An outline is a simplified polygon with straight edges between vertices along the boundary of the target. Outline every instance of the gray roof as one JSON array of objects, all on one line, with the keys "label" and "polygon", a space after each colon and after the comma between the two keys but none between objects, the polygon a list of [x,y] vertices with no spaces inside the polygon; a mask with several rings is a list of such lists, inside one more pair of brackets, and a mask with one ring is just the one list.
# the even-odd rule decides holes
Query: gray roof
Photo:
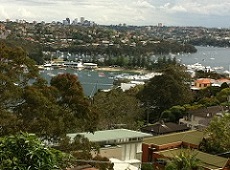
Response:
[{"label": "gray roof", "polygon": [[211,107],[206,107],[200,108],[193,110],[189,110],[188,113],[195,116],[207,118],[207,117],[211,117],[210,118],[218,114],[219,113],[223,113],[225,112],[227,108],[222,106],[209,106]]},{"label": "gray roof", "polygon": [[86,132],[82,133],[78,133],[68,134],[66,135],[72,139],[77,135],[81,135],[89,139],[89,141],[94,142],[99,142],[113,140],[128,138],[139,138],[150,137],[153,135],[136,131],[134,131],[126,129],[115,129],[111,130],[96,131],[93,133],[88,133]]}]

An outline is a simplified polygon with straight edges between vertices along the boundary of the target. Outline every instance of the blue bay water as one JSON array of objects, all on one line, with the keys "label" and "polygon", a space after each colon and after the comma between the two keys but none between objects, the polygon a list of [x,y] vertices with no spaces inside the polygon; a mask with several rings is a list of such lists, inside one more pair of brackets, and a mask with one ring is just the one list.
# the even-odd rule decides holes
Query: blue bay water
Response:
[{"label": "blue bay water", "polygon": [[[94,71],[88,70],[79,70],[67,68],[68,69],[64,69],[44,70],[40,71],[41,76],[43,77],[49,82],[54,75],[65,73],[69,73],[77,75],[82,86],[84,90],[85,95],[88,96],[93,96],[95,92],[100,89],[110,89],[113,85],[113,76],[123,73],[121,72],[97,71],[95,69]],[[223,70],[219,70],[222,72],[226,70],[229,70],[230,60],[230,48],[205,47],[196,47],[198,51],[196,52],[198,53],[188,54],[180,54],[175,56],[182,64],[186,64],[186,65],[198,63],[202,64],[204,66],[219,67],[223,67]]]},{"label": "blue bay water", "polygon": [[218,67],[223,67],[223,70],[221,70],[222,72],[226,70],[229,70],[230,60],[230,48],[209,47],[204,47],[198,46],[197,49],[198,50],[197,53],[189,54],[181,54],[175,57],[180,60],[181,60],[181,63],[188,65],[198,63],[202,64],[204,66]]},{"label": "blue bay water", "polygon": [[59,74],[68,73],[69,73],[73,74],[77,76],[83,88],[84,92],[86,96],[93,96],[95,92],[96,92],[100,89],[111,89],[113,86],[114,76],[115,76],[124,72],[117,72],[90,70],[80,70],[68,68],[64,69],[60,69],[46,70],[42,70],[40,71],[40,75],[44,78],[49,82],[50,82],[51,78]]}]

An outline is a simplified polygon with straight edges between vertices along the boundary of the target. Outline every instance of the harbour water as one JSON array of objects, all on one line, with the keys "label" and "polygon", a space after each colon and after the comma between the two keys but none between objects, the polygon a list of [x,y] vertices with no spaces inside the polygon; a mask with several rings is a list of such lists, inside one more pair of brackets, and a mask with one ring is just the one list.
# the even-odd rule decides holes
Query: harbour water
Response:
[{"label": "harbour water", "polygon": [[[58,69],[46,70],[42,70],[40,71],[40,75],[44,78],[49,82],[50,82],[51,78],[58,74],[69,73],[73,74],[77,76],[83,88],[85,95],[90,97],[91,95],[91,98],[94,94],[96,92],[100,89],[104,89],[104,90],[112,88],[114,79],[114,76],[124,73],[125,72],[115,72],[107,71],[87,70],[80,70],[68,68],[64,69]],[[133,73],[128,73],[131,74],[135,74]]]},{"label": "harbour water", "polygon": [[[58,75],[56,74],[69,73],[74,74],[78,76],[79,80],[83,87],[85,95],[88,96],[93,96],[95,92],[99,89],[110,89],[113,85],[113,77],[118,74],[120,74],[123,72],[116,72],[89,70],[79,70],[67,68],[68,69],[62,69],[44,70],[40,71],[41,76],[43,77],[49,82],[53,76]],[[223,72],[227,70],[228,71],[229,70],[230,60],[230,48],[205,47],[196,47],[198,51],[196,52],[198,53],[188,54],[179,54],[174,56],[183,64],[189,65],[192,64],[199,63],[203,65],[204,66],[209,66],[212,68],[222,68],[215,71],[219,72]]]},{"label": "harbour water", "polygon": [[221,69],[216,71],[220,72],[229,71],[230,59],[230,48],[211,47],[202,47],[198,46],[197,49],[197,53],[189,54],[180,54],[175,57],[183,64],[189,65],[197,63],[203,64],[201,65],[205,66],[209,66],[212,68],[219,68],[224,67]]}]

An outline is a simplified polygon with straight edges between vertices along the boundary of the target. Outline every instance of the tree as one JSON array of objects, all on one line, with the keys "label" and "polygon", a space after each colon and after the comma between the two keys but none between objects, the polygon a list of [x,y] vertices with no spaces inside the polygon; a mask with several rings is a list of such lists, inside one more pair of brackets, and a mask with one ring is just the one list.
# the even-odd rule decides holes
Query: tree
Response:
[{"label": "tree", "polygon": [[174,67],[170,67],[164,70],[162,74],[154,77],[147,82],[144,87],[138,94],[138,98],[143,102],[146,107],[153,107],[156,112],[155,118],[160,116],[161,113],[165,110],[173,106],[178,105],[182,105],[191,101],[193,96],[188,83],[189,82],[189,78],[183,67],[179,67],[175,66]]},{"label": "tree", "polygon": [[52,78],[50,84],[58,90],[57,96],[58,95],[57,101],[58,105],[62,107],[65,111],[70,112],[74,117],[78,119],[77,123],[79,128],[83,131],[88,131],[93,132],[96,128],[97,123],[98,119],[98,116],[95,111],[91,108],[90,104],[90,100],[84,96],[83,88],[82,87],[79,81],[77,76],[73,75],[74,74],[64,73],[66,74],[61,74],[56,76]]},{"label": "tree", "polygon": [[[92,164],[93,166],[101,170],[113,170],[113,168],[114,164],[110,162],[108,158],[107,157],[103,157],[99,155],[96,156],[92,159],[95,160],[95,163]],[[99,163],[96,162],[98,161]]]},{"label": "tree", "polygon": [[[66,136],[66,137],[61,139],[58,146],[54,147],[61,151],[72,155],[76,159],[91,160],[93,157],[91,152],[94,152],[96,155],[99,151],[99,147],[98,145],[94,143],[89,141],[88,139],[81,135],[76,135],[72,140],[71,138]],[[82,162],[82,164],[85,164],[85,162]],[[81,163],[80,161],[78,164]]]},{"label": "tree", "polygon": [[0,135],[14,134],[21,131],[24,131],[35,134],[44,140],[52,141],[57,141],[67,133],[69,132],[84,131],[88,131],[93,132],[97,125],[97,114],[91,109],[90,102],[84,95],[83,90],[76,76],[68,74],[60,75],[51,79],[51,86],[43,79],[38,76],[38,69],[35,67],[34,62],[29,59],[24,50],[18,47],[9,47],[1,44],[0,59],[1,59],[0,66],[0,128]]},{"label": "tree", "polygon": [[186,108],[182,106],[174,106],[169,109],[162,112],[162,116],[161,118],[167,121],[174,122],[178,122],[179,119],[183,117],[186,113]]},{"label": "tree", "polygon": [[221,102],[229,102],[230,90],[230,88],[225,88],[223,89],[218,93],[216,97],[217,97],[217,99]]},{"label": "tree", "polygon": [[21,133],[13,136],[7,136],[0,138],[0,151],[1,149],[0,158],[0,169],[14,169],[18,170],[23,169],[33,169],[52,170],[64,168],[66,168],[68,163],[67,155],[59,151],[52,148],[50,148],[45,145],[34,135],[25,133]]},{"label": "tree", "polygon": [[49,141],[53,142],[57,142],[68,133],[73,132],[84,131],[88,131],[93,132],[97,126],[97,122],[98,118],[96,112],[91,108],[90,104],[90,100],[85,97],[83,91],[82,87],[78,81],[77,76],[69,74],[63,74],[55,76],[51,80],[51,85],[48,85],[46,81],[39,79],[31,85],[25,88],[23,97],[25,101],[14,110],[17,116],[21,121],[20,130],[26,131],[32,133],[34,133],[43,139]]},{"label": "tree", "polygon": [[0,49],[1,47],[0,56],[0,86],[0,123],[1,129],[0,134],[2,135],[7,134],[11,134],[19,131],[20,127],[21,121],[14,112],[15,109],[21,105],[24,101],[23,96],[22,98],[24,92],[24,88],[29,85],[29,81],[34,80],[38,78],[38,72],[37,67],[34,66],[34,62],[27,56],[27,54],[21,47],[17,47],[12,45],[7,45],[1,42]]},{"label": "tree", "polygon": [[229,152],[230,150],[230,117],[229,113],[223,113],[223,117],[214,117],[212,121],[210,123],[206,131],[207,138],[202,142],[201,147],[202,150],[207,152],[215,154],[223,152]]},{"label": "tree", "polygon": [[140,105],[140,101],[136,99],[135,94],[135,90],[131,91],[124,92],[120,89],[114,89],[108,92],[100,92],[96,93],[93,99],[93,106],[100,114],[99,120],[101,129],[102,128],[115,128],[113,127],[120,124],[122,125],[126,125],[127,128],[137,128],[135,122],[137,122],[143,115],[143,110],[139,107]]},{"label": "tree", "polygon": [[184,149],[170,161],[166,166],[166,170],[194,170],[203,169],[199,167],[200,161],[200,160],[196,158],[196,154],[192,153],[192,150],[186,149]]}]

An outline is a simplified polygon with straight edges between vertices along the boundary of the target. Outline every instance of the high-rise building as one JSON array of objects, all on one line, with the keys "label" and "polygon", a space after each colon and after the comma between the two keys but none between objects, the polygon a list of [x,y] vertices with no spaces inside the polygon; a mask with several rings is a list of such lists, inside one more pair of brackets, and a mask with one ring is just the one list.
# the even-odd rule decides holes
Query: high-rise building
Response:
[{"label": "high-rise building", "polygon": [[72,23],[73,25],[77,25],[78,24],[78,20],[79,19],[75,18]]},{"label": "high-rise building", "polygon": [[70,23],[70,19],[68,18],[66,18],[66,21],[68,22],[68,26]]},{"label": "high-rise building", "polygon": [[69,25],[68,21],[67,20],[63,20],[63,25]]},{"label": "high-rise building", "polygon": [[85,19],[84,17],[80,17],[80,23],[84,23]]},{"label": "high-rise building", "polygon": [[163,23],[158,23],[158,27],[163,27]]}]

